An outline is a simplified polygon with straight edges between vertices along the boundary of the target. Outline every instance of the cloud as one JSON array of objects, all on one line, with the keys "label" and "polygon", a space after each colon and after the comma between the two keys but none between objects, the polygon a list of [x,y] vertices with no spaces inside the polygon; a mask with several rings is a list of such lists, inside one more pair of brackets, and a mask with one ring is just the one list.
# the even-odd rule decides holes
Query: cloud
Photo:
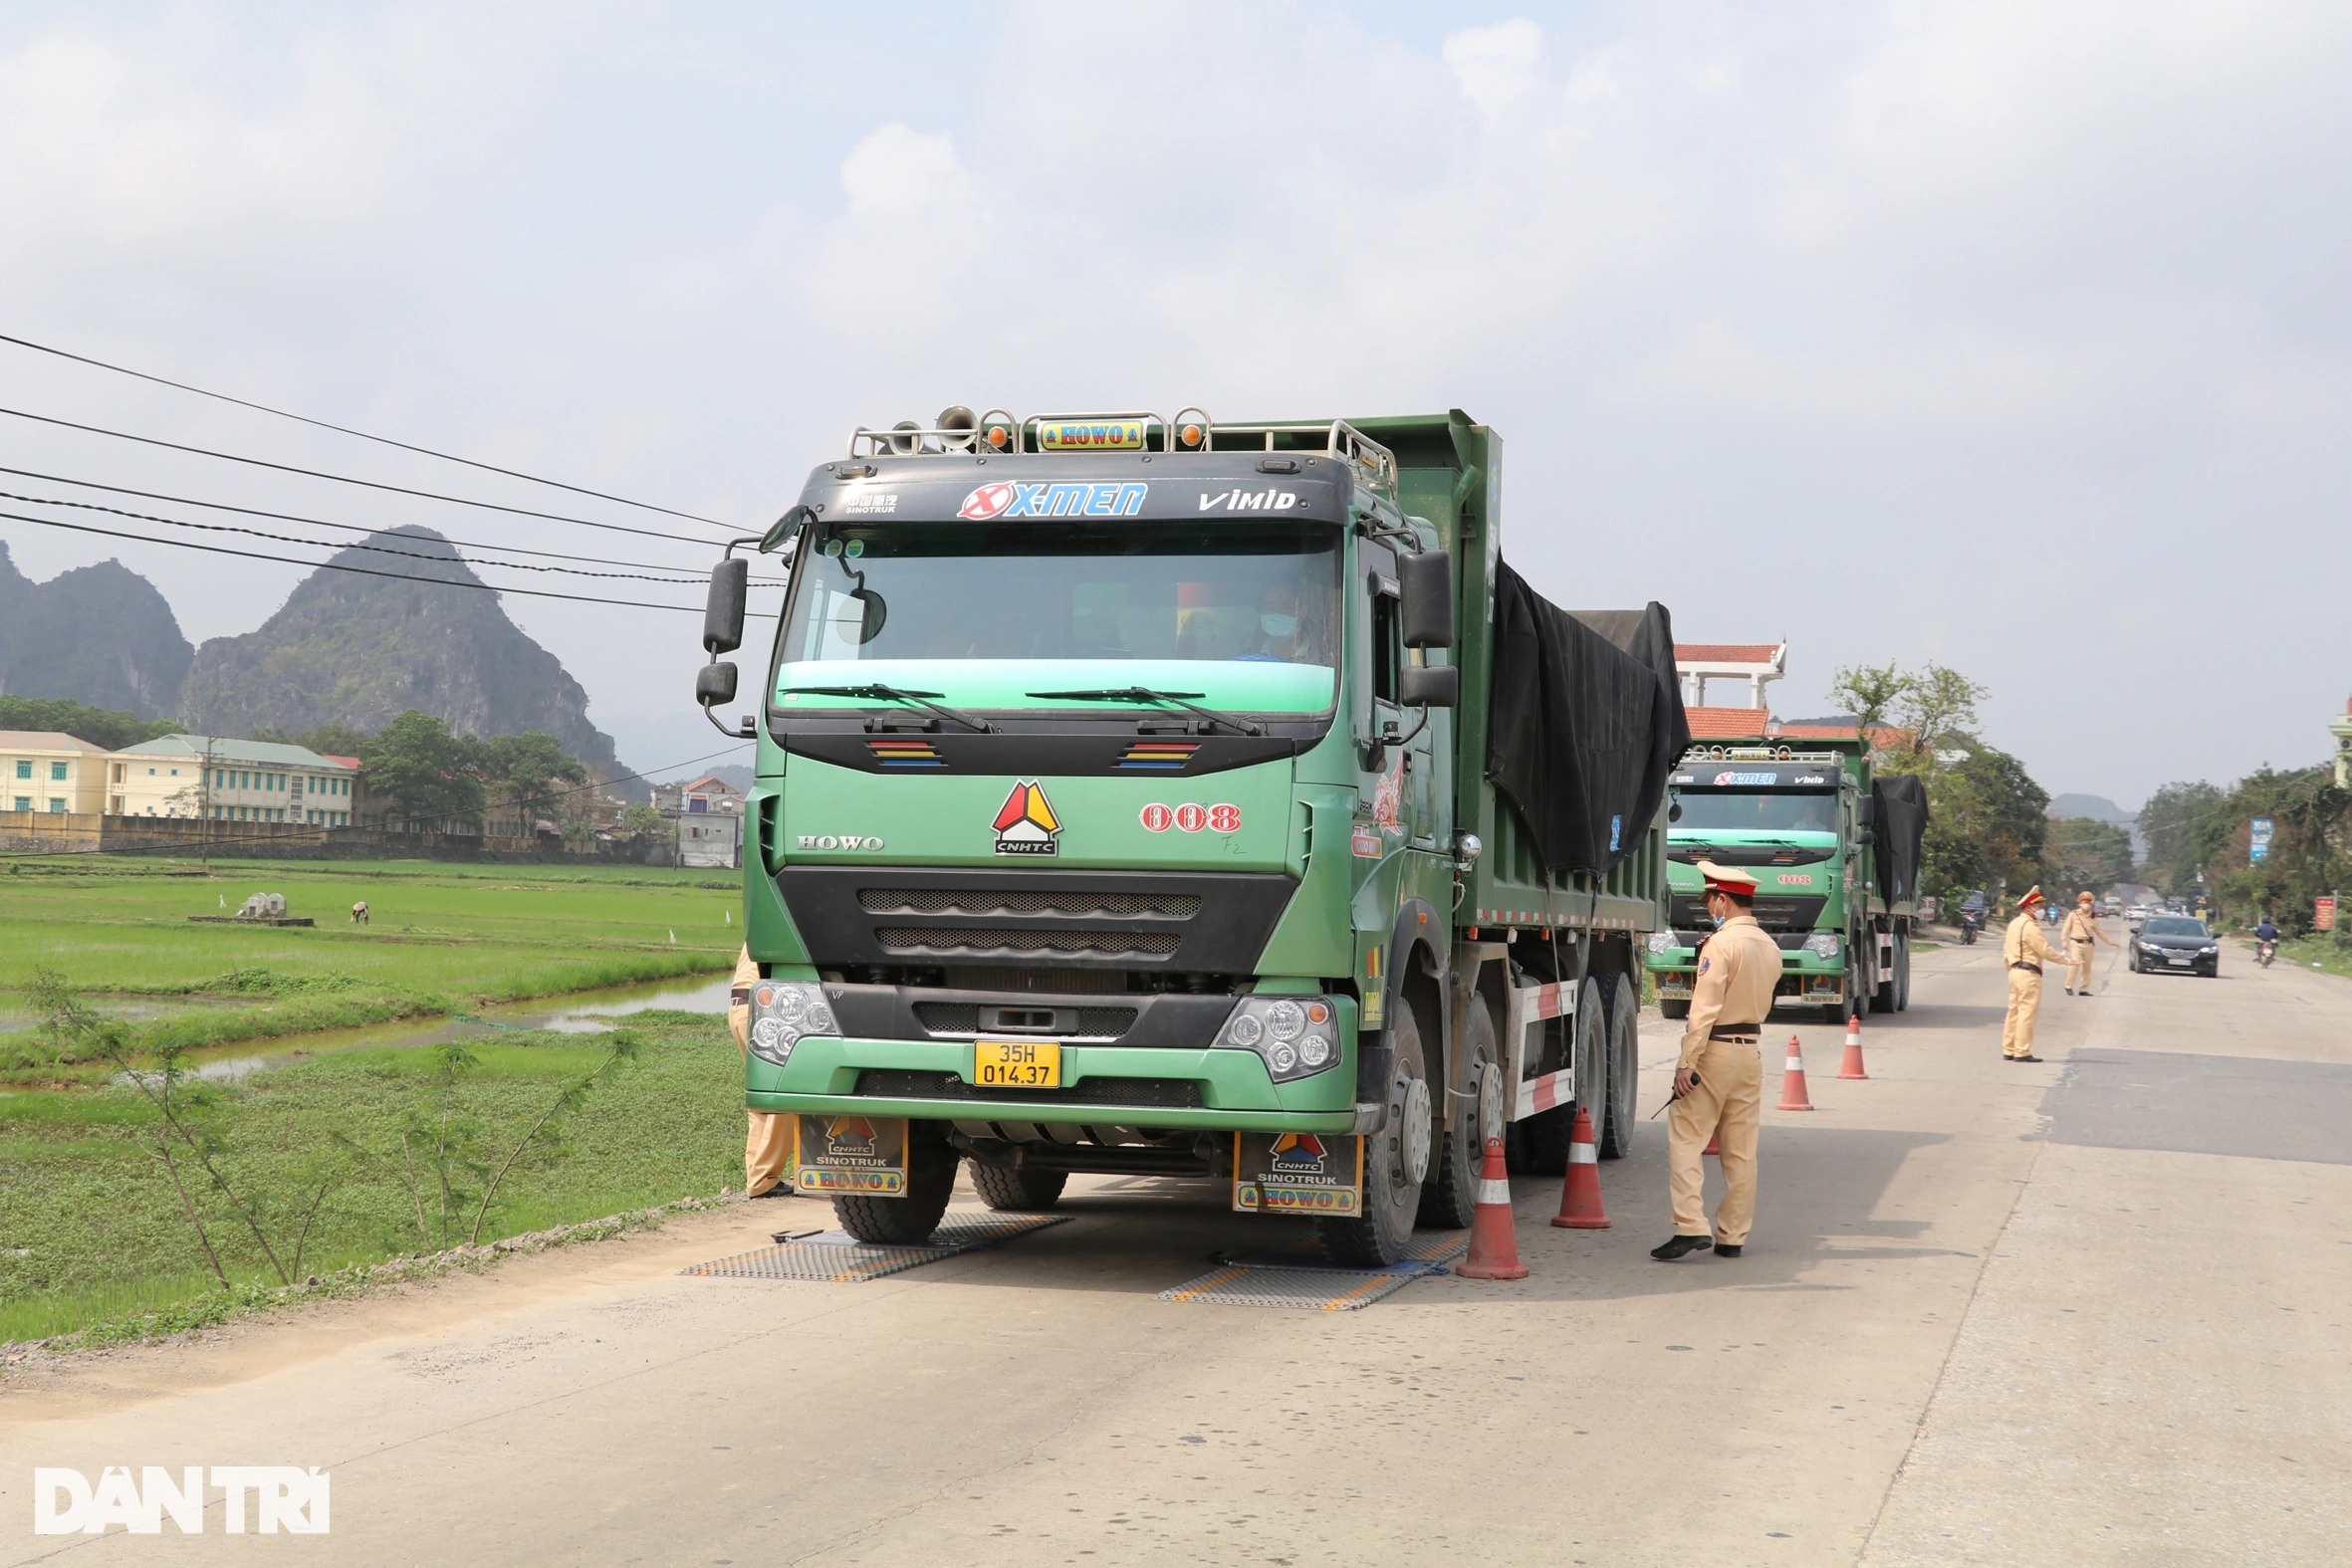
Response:
[{"label": "cloud", "polygon": [[1537,86],[1537,70],[1543,51],[1543,35],[1539,24],[1523,18],[1489,26],[1464,29],[1446,36],[1441,51],[1463,92],[1490,121],[1499,117]]}]

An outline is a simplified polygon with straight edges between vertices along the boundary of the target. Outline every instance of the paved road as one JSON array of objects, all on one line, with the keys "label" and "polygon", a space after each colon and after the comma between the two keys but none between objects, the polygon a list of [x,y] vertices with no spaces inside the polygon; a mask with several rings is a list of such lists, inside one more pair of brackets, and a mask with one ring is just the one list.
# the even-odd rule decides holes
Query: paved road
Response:
[{"label": "paved road", "polygon": [[[1613,1231],[1553,1231],[1554,1184],[1522,1185],[1518,1236],[1532,1277],[1509,1285],[1434,1277],[1359,1313],[1279,1312],[1157,1302],[1222,1247],[1283,1238],[1281,1222],[1239,1221],[1197,1187],[1098,1181],[1067,1205],[1075,1222],[996,1251],[857,1286],[689,1278],[674,1271],[824,1217],[805,1202],[738,1207],[638,1238],[510,1262],[494,1274],[0,1384],[0,1560],[84,1564],[221,1561],[902,1564],[906,1563],[2313,1564],[2352,1557],[2352,1242],[2332,1221],[2352,1208],[2352,984],[2233,959],[2220,982],[2110,972],[2094,999],[2050,998],[2039,1067],[2000,1062],[1999,949],[1983,945],[1920,954],[1912,1012],[1868,1026],[1870,1082],[1837,1080],[1838,1030],[1802,1025],[1816,1114],[1766,1113],[1760,1225],[1746,1258],[1656,1265],[1643,1254],[1666,1233],[1662,1135],[1603,1172]],[[33,1538],[30,1465],[290,1463],[332,1469],[332,1541],[206,1536]],[[1646,1028],[1644,1107],[1660,1100],[1674,1036]]]}]

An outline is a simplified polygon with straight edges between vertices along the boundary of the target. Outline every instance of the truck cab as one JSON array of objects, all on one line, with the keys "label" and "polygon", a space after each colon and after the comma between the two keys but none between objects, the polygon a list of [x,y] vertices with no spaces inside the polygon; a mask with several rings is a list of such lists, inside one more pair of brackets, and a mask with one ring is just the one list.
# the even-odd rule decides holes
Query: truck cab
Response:
[{"label": "truck cab", "polygon": [[[1477,846],[1461,840],[1456,623],[1485,612],[1496,442],[1466,418],[1218,425],[1199,412],[1030,417],[951,410],[930,426],[859,431],[751,553],[781,557],[791,581],[753,716],[724,729],[759,741],[744,854],[747,945],[757,963],[746,1103],[798,1118],[797,1187],[833,1196],[844,1227],[869,1239],[912,1239],[937,1225],[960,1159],[993,1205],[1047,1207],[1073,1172],[1230,1178],[1237,1209],[1309,1215],[1333,1257],[1382,1264],[1402,1256],[1416,1222],[1467,1224],[1482,1128],[1458,1001],[1456,912]],[[715,574],[699,695],[707,712],[733,700],[746,559],[732,554]]]}]

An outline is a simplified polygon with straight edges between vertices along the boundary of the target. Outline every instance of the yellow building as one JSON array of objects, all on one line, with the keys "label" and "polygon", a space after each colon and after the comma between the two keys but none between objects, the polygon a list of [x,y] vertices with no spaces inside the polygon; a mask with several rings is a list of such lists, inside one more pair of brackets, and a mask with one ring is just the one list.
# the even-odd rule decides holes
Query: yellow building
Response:
[{"label": "yellow building", "polygon": [[300,746],[178,734],[174,734],[116,753],[111,761],[107,811],[117,814],[295,823],[329,826],[350,826],[358,769],[347,760],[330,759]]},{"label": "yellow building", "polygon": [[0,810],[56,814],[95,814],[104,811],[109,752],[64,733],[0,731]]}]

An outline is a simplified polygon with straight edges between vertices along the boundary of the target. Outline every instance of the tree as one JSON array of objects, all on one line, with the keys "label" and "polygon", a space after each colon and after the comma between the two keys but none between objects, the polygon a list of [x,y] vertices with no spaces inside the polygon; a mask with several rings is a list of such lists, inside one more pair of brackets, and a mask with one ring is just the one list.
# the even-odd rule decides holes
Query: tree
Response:
[{"label": "tree", "polygon": [[172,720],[143,720],[128,712],[98,709],[73,700],[0,696],[0,730],[61,732],[108,751],[117,751],[181,731],[183,726]]},{"label": "tree", "polygon": [[661,836],[665,831],[668,820],[652,805],[637,802],[627,807],[620,817],[620,830],[627,835],[641,839],[650,839]]},{"label": "tree", "polygon": [[[2331,765],[2322,765],[2283,772],[2264,767],[2240,782],[2215,809],[2210,828],[2214,852],[2206,863],[2209,889],[2216,897],[2221,916],[2235,924],[2249,924],[2265,912],[2298,935],[2309,926],[2313,898],[2340,888],[2352,864],[2352,793],[2335,785]],[[2252,859],[2250,822],[2258,816],[2272,822],[2272,833],[2263,860]]]},{"label": "tree", "polygon": [[588,784],[588,776],[582,764],[566,755],[553,737],[538,731],[519,735],[491,737],[477,743],[477,774],[495,799],[516,809],[527,822],[557,815],[562,801],[571,791]]},{"label": "tree", "polygon": [[1833,701],[1854,713],[1860,731],[1865,737],[1884,725],[1914,684],[1915,678],[1891,663],[1884,666],[1857,665],[1839,668],[1833,675],[1830,693]]},{"label": "tree", "polygon": [[2053,820],[2048,832],[2047,869],[2053,896],[2087,890],[2097,893],[2129,880],[2134,866],[2130,834],[2114,824],[2090,818],[2075,817]]},{"label": "tree", "polygon": [[2138,828],[2148,847],[2142,877],[2166,896],[2188,896],[2198,890],[2198,870],[2218,858],[2227,823],[2224,818],[2225,790],[2209,782],[2173,783],[2152,793],[2138,814]]},{"label": "tree", "polygon": [[1857,665],[1840,668],[1832,677],[1831,697],[1853,711],[1864,738],[1886,727],[1906,732],[1907,740],[1899,750],[1908,763],[1901,771],[1927,772],[1933,753],[1969,736],[1978,724],[1978,706],[1988,694],[1985,687],[1950,668],[1931,661],[1912,673],[1892,663],[1882,666]]},{"label": "tree", "polygon": [[405,821],[441,823],[478,821],[484,804],[484,788],[477,776],[477,744],[453,734],[445,720],[412,710],[399,715],[363,748],[360,754],[369,792],[392,801]]},{"label": "tree", "polygon": [[1948,901],[1978,887],[1994,893],[2005,882],[2013,894],[2043,879],[2048,793],[2029,777],[2020,761],[1969,735],[1955,735],[1947,738],[1965,744],[1967,758],[1952,765],[1934,765],[1929,772],[1930,815],[1923,852],[1923,887]]},{"label": "tree", "polygon": [[295,743],[324,756],[359,757],[371,739],[366,732],[347,724],[324,724],[295,738]]}]

